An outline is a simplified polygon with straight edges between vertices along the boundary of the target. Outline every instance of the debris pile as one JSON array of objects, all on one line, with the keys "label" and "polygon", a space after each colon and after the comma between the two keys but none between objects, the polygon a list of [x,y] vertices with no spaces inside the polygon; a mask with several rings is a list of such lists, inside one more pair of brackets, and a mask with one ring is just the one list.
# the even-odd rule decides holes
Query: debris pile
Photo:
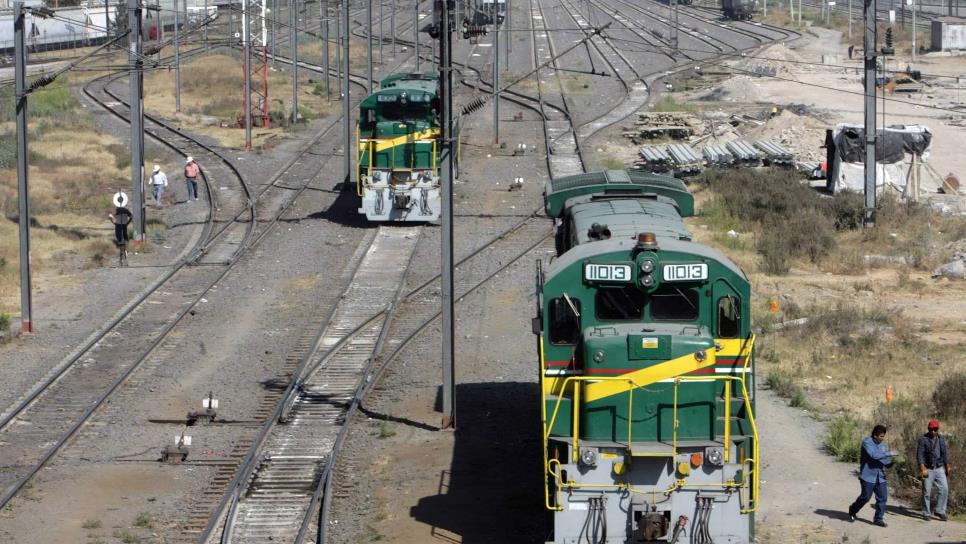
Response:
[{"label": "debris pile", "polygon": [[638,114],[638,118],[633,127],[627,127],[622,134],[636,144],[640,144],[648,140],[663,138],[682,140],[690,138],[695,132],[703,129],[703,124],[695,115],[685,112],[646,112]]}]

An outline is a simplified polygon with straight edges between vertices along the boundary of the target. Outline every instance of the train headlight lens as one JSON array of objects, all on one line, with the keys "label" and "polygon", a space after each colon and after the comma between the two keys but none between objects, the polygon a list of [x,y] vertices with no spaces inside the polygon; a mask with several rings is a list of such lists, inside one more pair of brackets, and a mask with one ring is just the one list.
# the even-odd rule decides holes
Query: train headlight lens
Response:
[{"label": "train headlight lens", "polygon": [[704,350],[700,350],[696,352],[695,352],[694,356],[697,361],[702,362],[706,360],[707,356],[706,352]]},{"label": "train headlight lens", "polygon": [[580,460],[582,464],[592,467],[597,465],[597,454],[596,450],[592,449],[585,449],[581,451]]},{"label": "train headlight lens", "polygon": [[708,448],[706,452],[706,458],[708,463],[712,465],[719,466],[723,466],[723,453],[721,449],[717,448]]},{"label": "train headlight lens", "polygon": [[650,274],[646,274],[642,276],[641,281],[642,286],[647,287],[649,287],[648,288],[653,286],[655,282],[654,278]]},{"label": "train headlight lens", "polygon": [[593,360],[598,363],[602,363],[606,360],[606,356],[604,352],[605,351],[599,350],[594,353]]},{"label": "train headlight lens", "polygon": [[642,272],[650,274],[654,270],[655,266],[653,261],[649,260],[645,260],[641,262],[640,268]]}]

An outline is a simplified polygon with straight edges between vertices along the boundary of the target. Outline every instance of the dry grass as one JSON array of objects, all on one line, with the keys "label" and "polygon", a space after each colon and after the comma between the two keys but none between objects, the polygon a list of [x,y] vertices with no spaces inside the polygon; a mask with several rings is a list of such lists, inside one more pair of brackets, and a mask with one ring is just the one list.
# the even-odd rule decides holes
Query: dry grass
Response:
[{"label": "dry grass", "polygon": [[[152,73],[145,78],[145,106],[148,111],[166,117],[175,118],[179,124],[194,132],[213,137],[225,146],[239,148],[244,146],[245,133],[240,122],[244,116],[243,99],[244,74],[240,55],[223,53],[204,56],[183,63],[181,71],[182,91],[181,96],[182,114],[175,114],[175,76],[173,71],[163,71]],[[284,134],[291,108],[291,79],[287,67],[279,63],[279,71],[270,70],[268,78],[269,112],[272,123],[269,128],[253,127],[253,146],[265,147]],[[299,99],[300,113],[305,120],[326,117],[338,109],[338,103],[327,104],[323,93],[314,93],[317,82],[314,74],[301,70],[299,80]],[[205,122],[204,117],[214,118],[215,124]]]},{"label": "dry grass", "polygon": [[[38,289],[50,281],[65,281],[59,276],[80,268],[94,266],[113,248],[109,241],[113,232],[105,216],[111,210],[110,197],[118,188],[129,186],[129,150],[120,140],[99,130],[92,119],[73,97],[63,75],[56,83],[30,96],[29,176],[32,223],[31,237],[32,271]],[[4,212],[0,225],[0,313],[18,309],[19,273],[17,178],[13,163],[4,163],[0,169],[0,211]],[[0,140],[13,139],[10,121],[12,102],[0,100]],[[148,157],[163,160],[164,154],[155,152]]]}]

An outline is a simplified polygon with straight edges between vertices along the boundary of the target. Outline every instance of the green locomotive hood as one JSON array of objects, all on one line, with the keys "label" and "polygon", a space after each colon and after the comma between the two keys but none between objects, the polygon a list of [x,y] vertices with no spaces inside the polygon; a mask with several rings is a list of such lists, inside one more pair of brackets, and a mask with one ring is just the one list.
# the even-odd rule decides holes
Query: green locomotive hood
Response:
[{"label": "green locomotive hood", "polygon": [[380,139],[393,138],[430,130],[431,126],[430,123],[423,121],[410,121],[406,122],[400,121],[381,121],[376,123],[374,137]]},{"label": "green locomotive hood", "polygon": [[631,370],[636,370],[712,348],[715,344],[711,332],[707,327],[693,324],[659,323],[637,323],[612,324],[593,326],[583,329],[582,342],[585,367],[589,374],[621,374]]}]

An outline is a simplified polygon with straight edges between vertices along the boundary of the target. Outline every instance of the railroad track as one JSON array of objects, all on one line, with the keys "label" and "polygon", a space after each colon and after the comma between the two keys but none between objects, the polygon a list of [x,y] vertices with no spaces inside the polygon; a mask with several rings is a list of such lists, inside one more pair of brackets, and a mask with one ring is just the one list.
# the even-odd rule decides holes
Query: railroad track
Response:
[{"label": "railroad track", "polygon": [[[258,194],[254,194],[231,163],[218,153],[158,118],[145,116],[146,132],[183,155],[192,154],[205,164],[205,187],[209,197],[209,217],[202,236],[186,257],[177,263],[30,391],[0,418],[0,458],[4,459],[0,482],[3,487],[0,506],[5,505],[81,428],[101,405],[140,367],[153,356],[162,354],[159,348],[170,333],[214,285],[229,272],[247,250],[257,244],[304,190],[323,166],[319,162],[299,160],[337,124],[337,119],[322,131],[270,180]],[[85,93],[95,102],[123,119],[127,110],[123,100],[109,89],[109,85],[121,76],[103,76],[85,86]],[[213,182],[224,188],[216,193],[210,189]]]}]

